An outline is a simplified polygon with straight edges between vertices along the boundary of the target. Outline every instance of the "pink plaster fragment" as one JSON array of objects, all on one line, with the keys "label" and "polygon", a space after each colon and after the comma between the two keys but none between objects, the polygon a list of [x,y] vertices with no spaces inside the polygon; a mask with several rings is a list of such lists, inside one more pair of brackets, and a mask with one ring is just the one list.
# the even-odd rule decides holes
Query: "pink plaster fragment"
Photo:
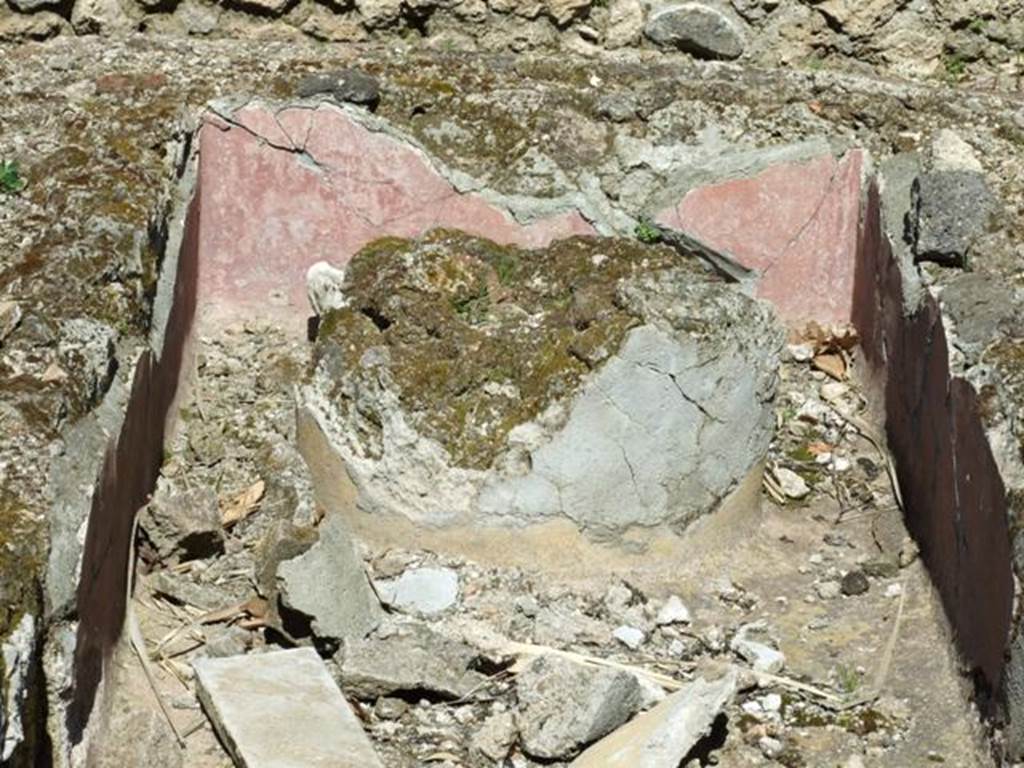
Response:
[{"label": "pink plaster fragment", "polygon": [[[523,225],[477,193],[460,194],[432,165],[422,152],[386,134],[369,130],[336,109],[288,109],[274,115],[261,108],[248,107],[235,115],[246,129],[228,128],[214,117],[201,129],[199,185],[201,190],[200,299],[208,317],[223,318],[254,314],[306,316],[305,273],[311,264],[322,259],[342,266],[366,243],[386,235],[414,237],[436,226],[453,227],[503,243],[537,248],[564,236],[596,233],[576,209]],[[296,148],[287,152],[267,143]]]},{"label": "pink plaster fragment", "polygon": [[838,161],[828,154],[805,162],[775,165],[750,178],[717,183],[691,190],[678,204],[659,213],[655,220],[666,226],[683,229],[718,249],[728,252],[746,266],[760,272],[757,295],[772,302],[785,322],[795,328],[810,322],[846,324],[852,320],[855,263],[860,212],[862,151],[855,149]]}]

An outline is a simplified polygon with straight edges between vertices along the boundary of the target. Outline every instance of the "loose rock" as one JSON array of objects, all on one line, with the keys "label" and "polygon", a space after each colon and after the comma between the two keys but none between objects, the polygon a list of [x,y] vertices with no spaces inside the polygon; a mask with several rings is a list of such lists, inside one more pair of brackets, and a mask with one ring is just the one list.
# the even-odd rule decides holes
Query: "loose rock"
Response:
[{"label": "loose rock", "polygon": [[459,589],[458,575],[454,570],[447,568],[427,568],[408,569],[396,580],[381,580],[374,583],[377,593],[385,604],[408,613],[428,615],[440,613],[454,605],[458,597]]},{"label": "loose rock", "polygon": [[637,650],[644,642],[646,638],[644,632],[636,627],[626,626],[620,626],[613,631],[614,638],[632,650]]},{"label": "loose rock", "polygon": [[515,719],[512,713],[507,711],[493,714],[485,720],[473,736],[470,745],[470,751],[498,764],[506,758],[517,735]]},{"label": "loose rock", "polygon": [[356,551],[354,543],[339,514],[331,514],[326,517],[319,527],[320,540],[299,557],[280,563],[277,570],[280,599],[287,607],[311,617],[313,631],[318,637],[336,639],[361,638],[374,629],[380,621],[381,609],[369,585],[363,565]]},{"label": "loose rock", "polygon": [[750,639],[748,635],[761,629],[756,625],[744,625],[733,639],[730,648],[751,664],[755,670],[770,673],[778,673],[785,667],[785,657],[783,653],[762,642]]},{"label": "loose rock", "polygon": [[743,38],[735,22],[721,11],[699,3],[686,3],[662,9],[652,14],[646,23],[645,34],[653,41],[662,45],[673,46],[701,58],[728,59],[738,58],[744,51]]},{"label": "loose rock", "polygon": [[931,261],[946,266],[962,267],[966,265],[972,245],[985,228],[992,204],[991,194],[984,176],[978,172],[961,170],[957,171],[934,171],[920,174],[912,186],[913,247],[916,261]]},{"label": "loose rock", "polygon": [[689,610],[678,595],[671,595],[659,611],[655,621],[660,626],[675,624],[688,624],[691,620],[691,615]]},{"label": "loose rock", "polygon": [[348,68],[327,73],[307,75],[299,83],[296,90],[297,95],[303,98],[324,94],[340,103],[351,103],[375,109],[380,102],[380,86],[377,79],[360,70]]},{"label": "loose rock", "polygon": [[815,591],[821,600],[833,600],[839,597],[842,591],[841,584],[834,580],[826,580],[815,584]]},{"label": "loose rock", "polygon": [[518,675],[516,683],[521,710],[519,718],[523,751],[532,756],[545,759],[566,759],[573,756],[582,748],[612,731],[631,717],[641,705],[641,690],[635,676],[625,672],[585,667],[557,656],[541,656],[534,660]]},{"label": "loose rock", "polygon": [[864,572],[860,570],[852,570],[843,577],[841,584],[843,594],[849,596],[861,595],[867,592],[870,588],[870,584]]},{"label": "loose rock", "polygon": [[193,559],[205,559],[223,551],[224,535],[216,496],[210,488],[201,487],[179,490],[164,483],[158,489],[152,500],[142,512],[139,525],[152,551],[152,559],[171,564]]},{"label": "loose rock", "polygon": [[390,635],[346,642],[340,673],[343,687],[346,692],[361,699],[373,700],[380,697],[399,693],[429,695],[452,699],[468,695],[485,681],[486,677],[471,669],[478,654],[467,645],[446,639],[420,624],[404,624],[390,629]]},{"label": "loose rock", "polygon": [[777,467],[772,471],[780,487],[787,498],[798,500],[805,498],[810,492],[810,488],[802,477],[795,472],[784,467]]}]

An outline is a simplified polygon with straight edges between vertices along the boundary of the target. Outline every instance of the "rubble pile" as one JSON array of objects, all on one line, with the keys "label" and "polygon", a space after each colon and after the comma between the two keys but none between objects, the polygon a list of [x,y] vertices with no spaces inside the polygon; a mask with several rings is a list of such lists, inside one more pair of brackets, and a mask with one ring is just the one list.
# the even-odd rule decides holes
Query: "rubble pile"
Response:
[{"label": "rubble pile", "polygon": [[[243,765],[261,764],[245,750],[269,749],[244,726],[245,688],[206,681],[219,662],[249,659],[291,686],[301,682],[277,649],[305,648],[329,678],[355,714],[332,728],[358,742],[364,732],[381,766],[496,766],[697,765],[708,756],[732,766],[913,764],[912,760],[967,760],[978,744],[967,713],[951,727],[924,713],[959,690],[953,661],[944,655],[929,662],[937,684],[927,691],[902,676],[890,639],[941,637],[942,619],[929,612],[927,577],[903,528],[884,449],[870,430],[863,397],[849,374],[856,363],[850,337],[824,332],[784,347],[773,416],[776,426],[764,469],[763,514],[755,537],[712,575],[684,568],[672,579],[625,571],[612,580],[490,565],[461,556],[409,547],[374,549],[354,538],[341,515],[322,506],[294,444],[295,390],[310,370],[310,348],[273,328],[249,322],[201,340],[196,378],[182,431],[167,456],[158,492],[141,518],[140,555],[145,570],[135,606],[179,729],[198,728],[186,741],[184,765],[223,765],[225,747]],[[178,754],[179,747],[157,728],[151,747]]]}]

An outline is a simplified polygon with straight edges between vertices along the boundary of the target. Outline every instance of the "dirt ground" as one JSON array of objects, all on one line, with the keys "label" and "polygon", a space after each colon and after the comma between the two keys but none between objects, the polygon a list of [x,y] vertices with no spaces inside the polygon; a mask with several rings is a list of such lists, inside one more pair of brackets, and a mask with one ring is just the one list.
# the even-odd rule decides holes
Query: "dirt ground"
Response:
[{"label": "dirt ground", "polygon": [[[394,521],[352,519],[371,576],[382,579],[413,565],[440,565],[458,572],[459,602],[429,622],[439,633],[465,637],[465,627],[481,626],[505,638],[610,659],[682,680],[710,667],[748,664],[730,649],[729,640],[742,626],[759,623],[785,656],[785,667],[773,677],[745,673],[741,691],[703,754],[687,764],[735,766],[993,766],[967,682],[958,669],[941,606],[901,524],[883,454],[844,419],[827,414],[838,408],[868,430],[862,396],[852,382],[825,392],[840,396],[829,405],[820,393],[830,380],[804,363],[784,363],[778,405],[779,432],[766,468],[759,468],[720,510],[679,536],[668,532],[638,536],[627,549],[590,541],[568,531],[548,528],[531,531],[513,548],[508,533],[453,532],[418,538]],[[180,433],[169,451],[163,474],[192,488],[208,486],[224,506],[260,480],[267,448],[296,438],[291,389],[305,362],[306,345],[271,326],[243,325],[200,339],[195,380],[183,405]],[[185,743],[184,765],[206,767],[231,765],[195,698],[190,660],[205,655],[262,650],[288,642],[237,609],[212,622],[209,615],[256,597],[257,552],[275,510],[256,503],[245,521],[229,530],[223,555],[141,574],[133,605],[151,656],[159,690]],[[497,712],[517,710],[514,675],[500,669],[482,691],[462,701],[388,699],[356,702],[367,732],[388,766],[535,766],[512,740],[505,763],[483,757],[472,742],[482,723]],[[115,658],[117,699],[112,718],[148,709],[152,728],[161,716],[135,653],[125,643]],[[804,499],[779,502],[761,484],[780,465],[793,467],[812,488]],[[651,619],[669,595],[678,595],[693,615],[689,625],[656,626]],[[647,641],[631,651],[611,634],[621,623],[642,624]],[[172,738],[163,734],[168,755],[176,749]],[[817,458],[827,446],[832,460]]]}]

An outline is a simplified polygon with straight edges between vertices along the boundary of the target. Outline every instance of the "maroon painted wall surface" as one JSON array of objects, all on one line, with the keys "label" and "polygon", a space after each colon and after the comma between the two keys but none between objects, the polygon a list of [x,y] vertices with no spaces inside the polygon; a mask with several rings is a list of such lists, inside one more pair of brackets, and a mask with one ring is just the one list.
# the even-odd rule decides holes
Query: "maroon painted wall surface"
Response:
[{"label": "maroon painted wall surface", "polygon": [[867,362],[883,390],[888,442],[893,455],[904,501],[906,524],[918,543],[952,625],[960,651],[974,673],[981,707],[990,712],[999,695],[1012,612],[1013,584],[1005,490],[982,426],[976,395],[970,383],[950,375],[947,344],[938,303],[929,295],[911,315],[905,315],[902,277],[882,228],[882,214],[877,188],[873,185],[866,198],[857,268],[855,317]]},{"label": "maroon painted wall surface", "polygon": [[199,189],[188,208],[173,294],[173,301],[159,361],[151,350],[146,350],[137,362],[124,421],[118,438],[109,446],[92,501],[77,594],[78,631],[74,662],[74,691],[66,722],[73,742],[79,742],[93,707],[96,693],[103,680],[105,666],[120,635],[124,618],[128,559],[132,549],[131,534],[136,513],[145,504],[154,487],[162,461],[165,431],[170,409],[176,395],[181,367],[196,307],[199,218]]}]

